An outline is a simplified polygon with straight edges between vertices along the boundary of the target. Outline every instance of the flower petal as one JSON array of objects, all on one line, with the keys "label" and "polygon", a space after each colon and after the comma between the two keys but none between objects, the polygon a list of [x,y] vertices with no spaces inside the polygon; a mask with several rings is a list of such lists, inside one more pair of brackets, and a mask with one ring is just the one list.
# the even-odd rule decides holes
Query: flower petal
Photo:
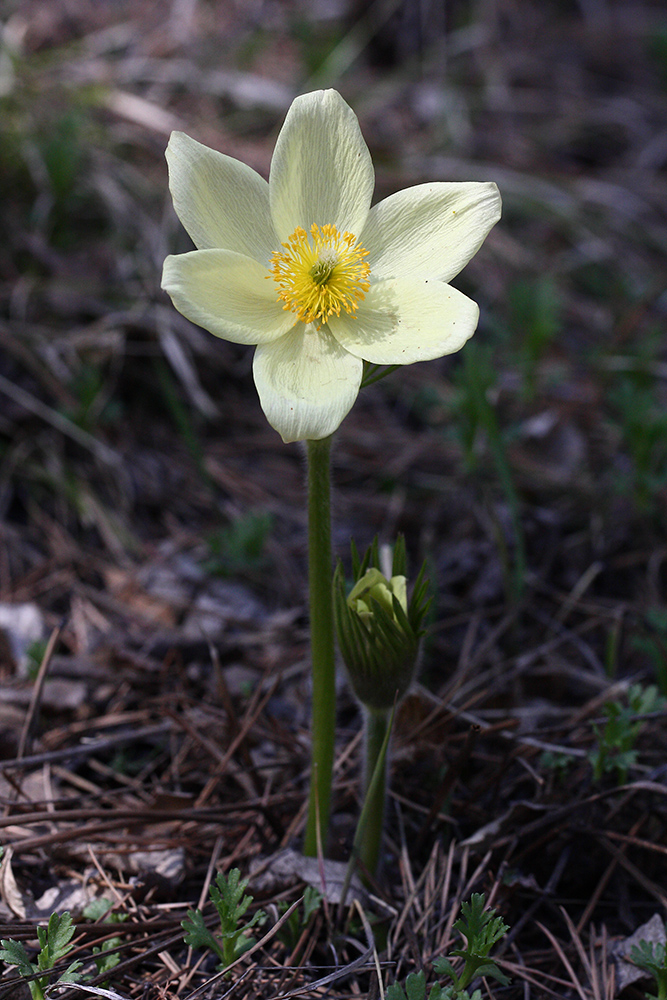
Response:
[{"label": "flower petal", "polygon": [[170,188],[177,215],[198,249],[220,248],[246,254],[267,265],[271,253],[279,245],[270,220],[268,183],[246,164],[209,148],[180,132],[173,132],[166,151]]},{"label": "flower petal", "polygon": [[274,225],[281,241],[285,241],[299,225],[309,231],[312,224],[333,224],[341,233],[349,231],[358,236],[367,217],[374,185],[374,171],[369,151],[364,140],[355,114],[335,90],[327,90],[301,95],[292,103],[276,143],[269,178],[271,210]]},{"label": "flower petal", "polygon": [[396,193],[372,207],[359,240],[370,252],[369,260],[373,277],[378,279],[413,276],[450,281],[474,255],[501,214],[501,202],[497,187],[494,183],[454,183],[436,182],[411,187]]},{"label": "flower petal", "polygon": [[295,324],[294,314],[284,311],[276,299],[274,283],[266,280],[267,270],[251,258],[225,250],[209,249],[167,257],[164,263],[162,286],[170,296],[176,309],[193,322],[224,339],[240,344],[256,344],[270,341],[282,336]]},{"label": "flower petal", "polygon": [[396,279],[379,282],[373,285],[354,315],[331,316],[328,322],[329,328],[342,347],[356,356],[372,363],[383,365],[407,364],[441,357],[459,350],[474,332],[478,322],[479,310],[477,304],[452,286],[428,279],[420,280]]},{"label": "flower petal", "polygon": [[359,390],[363,369],[362,361],[343,350],[328,332],[299,322],[287,335],[276,341],[260,345],[254,354],[253,373],[262,408],[270,424],[279,432],[286,443],[299,440],[319,440],[333,433],[338,427],[353,405]]}]

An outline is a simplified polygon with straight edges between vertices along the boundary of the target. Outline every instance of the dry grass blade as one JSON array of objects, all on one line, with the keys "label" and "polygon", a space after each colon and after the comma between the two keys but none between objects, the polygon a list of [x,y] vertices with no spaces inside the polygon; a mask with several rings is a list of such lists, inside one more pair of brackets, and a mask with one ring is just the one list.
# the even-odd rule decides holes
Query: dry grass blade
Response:
[{"label": "dry grass blade", "polygon": [[570,976],[570,983],[578,995],[583,1000],[590,1000],[589,994],[584,989],[570,961],[564,951],[560,943],[552,932],[546,927],[538,921],[536,924],[540,928],[550,941],[560,960]]},{"label": "dry grass blade", "polygon": [[53,426],[59,433],[71,438],[79,445],[91,451],[97,459],[114,469],[118,469],[122,464],[122,457],[106,445],[50,407],[19,386],[12,383],[0,373],[0,391],[10,398],[14,402]]}]

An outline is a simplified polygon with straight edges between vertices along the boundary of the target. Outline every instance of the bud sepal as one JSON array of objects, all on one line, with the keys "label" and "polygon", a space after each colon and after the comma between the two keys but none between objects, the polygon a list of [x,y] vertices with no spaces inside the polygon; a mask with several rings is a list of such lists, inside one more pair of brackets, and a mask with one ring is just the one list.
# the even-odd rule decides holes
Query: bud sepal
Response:
[{"label": "bud sepal", "polygon": [[346,597],[344,572],[340,560],[333,575],[334,615],[339,647],[354,693],[362,704],[371,711],[387,711],[407,693],[416,671],[421,637],[424,633],[423,622],[431,602],[428,596],[429,585],[423,565],[415,583],[409,601],[407,593],[405,541],[400,535],[393,550],[391,576],[385,576],[380,569],[380,557],[377,537],[361,560],[355,544],[351,543],[354,585]]}]

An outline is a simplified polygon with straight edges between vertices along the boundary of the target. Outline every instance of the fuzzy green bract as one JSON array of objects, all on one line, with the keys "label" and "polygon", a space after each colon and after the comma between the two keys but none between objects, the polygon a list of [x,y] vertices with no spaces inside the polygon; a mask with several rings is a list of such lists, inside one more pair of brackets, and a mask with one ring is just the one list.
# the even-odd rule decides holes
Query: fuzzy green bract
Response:
[{"label": "fuzzy green bract", "polygon": [[342,563],[338,563],[334,576],[334,615],[340,651],[356,696],[364,706],[374,711],[389,711],[406,693],[413,679],[418,659],[420,639],[424,633],[423,622],[430,605],[428,594],[429,586],[423,566],[416,580],[408,601],[406,583],[406,556],[404,539],[400,535],[393,551],[391,578],[385,578],[379,568],[379,554],[377,537],[361,560],[352,542],[352,567],[354,584],[349,596],[345,596],[345,581]]}]

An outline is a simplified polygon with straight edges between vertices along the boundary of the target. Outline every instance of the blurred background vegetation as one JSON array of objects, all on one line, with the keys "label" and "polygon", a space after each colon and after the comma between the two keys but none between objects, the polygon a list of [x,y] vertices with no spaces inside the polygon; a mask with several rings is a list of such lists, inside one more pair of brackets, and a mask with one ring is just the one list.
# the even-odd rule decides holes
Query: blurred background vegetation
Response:
[{"label": "blurred background vegetation", "polygon": [[[69,614],[77,587],[108,588],[110,567],[136,568],[165,547],[193,552],[202,572],[245,579],[271,608],[302,603],[304,542],[299,450],[284,446],[263,420],[250,374],[251,351],[213,339],[178,316],[159,288],[163,258],[191,246],[170,206],[163,153],[170,130],[177,127],[267,174],[273,142],[292,97],[311,88],[335,86],[355,109],[377,166],[376,198],[425,179],[495,180],[504,198],[504,219],[455,283],[482,305],[479,332],[460,356],[400,371],[365,393],[341,430],[336,458],[338,548],[405,530],[415,559],[428,552],[439,593],[438,617],[528,602],[537,626],[555,594],[601,599],[590,625],[595,659],[613,674],[620,653],[648,669],[664,636],[667,505],[667,288],[667,20],[659,0],[451,0],[131,0],[4,0],[0,27],[0,591],[5,598],[37,598],[50,615]],[[454,625],[436,640],[450,659],[458,657],[462,633]]]},{"label": "blurred background vegetation", "polygon": [[[435,593],[422,682],[405,702],[396,727],[388,848],[396,878],[384,887],[394,910],[403,915],[391,931],[399,978],[423,955],[437,954],[452,926],[437,909],[455,888],[452,907],[476,888],[487,891],[512,927],[514,996],[528,996],[541,968],[545,995],[612,996],[612,989],[561,991],[587,928],[607,970],[606,933],[631,933],[664,903],[664,699],[667,696],[667,20],[663,0],[0,0],[0,760],[5,764],[31,748],[31,736],[44,754],[20,786],[9,763],[0,794],[21,811],[47,797],[53,842],[24,836],[27,812],[13,829],[14,873],[34,897],[69,878],[92,842],[109,871],[127,881],[150,866],[144,853],[165,842],[176,856],[177,876],[155,892],[160,920],[177,898],[186,907],[198,898],[215,865],[246,867],[260,852],[299,842],[299,812],[308,788],[308,647],[302,457],[299,446],[285,446],[261,414],[251,376],[251,350],[222,342],[182,319],[159,288],[163,257],[191,248],[171,208],[163,150],[175,127],[267,174],[274,140],[294,95],[318,87],[336,87],[357,112],[377,168],[376,198],[430,180],[495,180],[501,190],[505,215],[469,266],[453,281],[482,307],[478,333],[459,355],[399,370],[363,392],[336,437],[334,548],[344,558],[352,534],[360,550],[404,531],[414,567],[426,558]],[[354,819],[358,815],[358,720],[354,704],[341,692],[335,850],[348,858]],[[185,966],[175,909],[169,946],[176,948],[173,966],[147,966],[158,989]],[[123,854],[94,809],[128,805]],[[72,802],[92,806],[91,820],[71,839]],[[46,779],[49,751],[76,748],[70,771],[54,766]],[[262,978],[273,957],[248,980],[258,997],[284,988]],[[549,948],[534,916],[538,909],[562,940]],[[15,651],[19,607],[35,622]],[[175,809],[170,834],[151,809]],[[31,684],[41,664],[50,670],[44,688]],[[328,944],[314,964],[331,963]]]}]

